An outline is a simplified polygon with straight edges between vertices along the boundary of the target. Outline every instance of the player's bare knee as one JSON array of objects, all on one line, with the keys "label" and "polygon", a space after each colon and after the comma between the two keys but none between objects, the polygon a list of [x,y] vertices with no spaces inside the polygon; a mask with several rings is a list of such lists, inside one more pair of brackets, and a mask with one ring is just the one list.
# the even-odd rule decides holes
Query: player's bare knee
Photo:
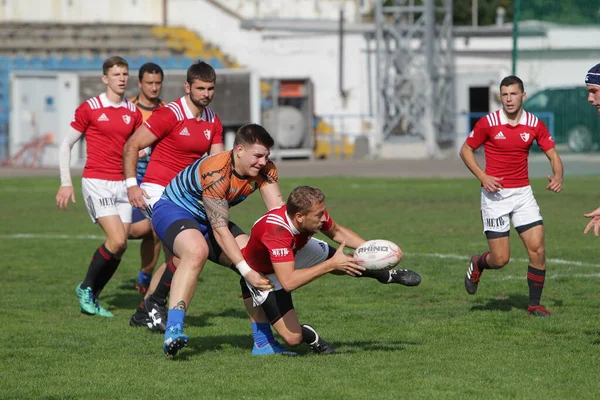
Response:
[{"label": "player's bare knee", "polygon": [[208,249],[204,246],[193,246],[188,248],[187,248],[185,252],[182,256],[182,258],[186,257],[185,258],[189,263],[195,269],[201,270],[208,257]]},{"label": "player's bare knee", "polygon": [[115,255],[122,255],[127,249],[127,240],[124,238],[109,238],[106,242],[106,246],[109,251]]},{"label": "player's bare knee", "polygon": [[533,251],[529,251],[530,266],[531,265],[538,269],[544,270],[545,268],[545,250],[543,246]]},{"label": "player's bare knee", "polygon": [[502,268],[508,264],[510,260],[510,254],[494,254],[490,253],[488,260],[488,262],[489,266],[495,269],[499,269]]}]

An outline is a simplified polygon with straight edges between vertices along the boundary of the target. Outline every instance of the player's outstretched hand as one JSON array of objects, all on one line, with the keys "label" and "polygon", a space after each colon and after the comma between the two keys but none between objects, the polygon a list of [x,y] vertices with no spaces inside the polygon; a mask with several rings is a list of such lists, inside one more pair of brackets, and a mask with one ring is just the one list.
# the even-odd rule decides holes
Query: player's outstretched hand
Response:
[{"label": "player's outstretched hand", "polygon": [[482,185],[484,189],[488,192],[493,193],[497,192],[502,189],[503,189],[501,182],[504,178],[499,178],[487,175],[485,175],[481,180]]},{"label": "player's outstretched hand", "polygon": [[335,269],[342,271],[349,275],[354,276],[360,276],[365,269],[365,268],[355,263],[355,260],[353,256],[345,254],[343,251],[345,246],[345,242],[342,242],[331,260]]},{"label": "player's outstretched hand", "polygon": [[583,215],[587,218],[591,218],[591,219],[584,230],[584,234],[587,234],[589,230],[593,227],[594,227],[594,232],[595,236],[599,236],[600,226],[600,208],[597,208],[597,209],[589,213]]},{"label": "player's outstretched hand", "polygon": [[142,210],[146,210],[147,206],[145,200],[144,202],[144,197],[150,200],[150,196],[142,189],[138,185],[127,188],[128,198],[132,206],[138,208]]},{"label": "player's outstretched hand", "polygon": [[59,209],[67,209],[69,199],[74,203],[76,202],[75,197],[73,186],[60,186],[56,196],[56,203]]},{"label": "player's outstretched hand", "polygon": [[269,279],[264,275],[256,271],[252,270],[252,271],[248,273],[245,277],[246,281],[256,288],[264,291],[268,291],[274,288]]},{"label": "player's outstretched hand", "polygon": [[549,180],[549,184],[546,187],[546,189],[555,192],[559,193],[562,189],[562,178],[557,178],[556,176],[552,177],[549,175],[547,175],[547,179]]}]

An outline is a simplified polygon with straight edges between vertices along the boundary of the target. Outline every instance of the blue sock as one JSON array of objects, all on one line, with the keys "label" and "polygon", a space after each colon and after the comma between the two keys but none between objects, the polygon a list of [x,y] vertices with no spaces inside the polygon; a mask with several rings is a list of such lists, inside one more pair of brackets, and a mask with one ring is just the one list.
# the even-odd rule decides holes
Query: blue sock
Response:
[{"label": "blue sock", "polygon": [[167,332],[169,328],[175,325],[180,324],[183,329],[183,323],[185,316],[186,312],[182,310],[176,309],[169,309],[168,312],[167,323],[166,328]]},{"label": "blue sock", "polygon": [[258,348],[263,347],[270,343],[274,343],[275,341],[274,337],[272,332],[270,323],[259,323],[251,322],[252,330],[252,335],[255,343]]},{"label": "blue sock", "polygon": [[138,274],[137,283],[148,284],[151,282],[151,275],[144,272],[140,270]]}]

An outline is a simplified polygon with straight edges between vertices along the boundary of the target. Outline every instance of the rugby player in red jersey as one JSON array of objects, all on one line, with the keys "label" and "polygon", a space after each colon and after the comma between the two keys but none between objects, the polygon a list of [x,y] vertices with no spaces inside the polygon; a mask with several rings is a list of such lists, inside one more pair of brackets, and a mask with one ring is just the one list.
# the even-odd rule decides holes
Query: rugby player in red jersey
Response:
[{"label": "rugby player in red jersey", "polygon": [[[156,203],[171,180],[182,170],[206,154],[213,154],[224,150],[222,124],[217,114],[208,107],[215,93],[217,73],[209,64],[200,61],[191,65],[188,69],[184,87],[186,95],[156,110],[152,114],[126,143],[124,153],[124,165],[129,197],[132,206],[142,209],[148,218],[152,218],[152,206]],[[165,304],[155,301],[151,294],[157,289],[159,298],[166,297],[169,288],[159,286],[160,276],[166,275],[169,282],[175,270],[175,261],[166,250],[168,263],[158,268],[144,298],[130,320],[130,326],[145,326],[152,330],[165,331],[166,311]],[[140,187],[135,177],[138,152],[152,146],[152,154]]]},{"label": "rugby player in red jersey", "polygon": [[[483,229],[488,241],[489,251],[471,257],[464,281],[466,291],[470,294],[476,293],[484,269],[501,269],[510,261],[509,233],[511,221],[527,250],[529,257],[527,276],[529,291],[528,314],[545,317],[551,314],[540,302],[545,280],[546,266],[543,219],[530,185],[528,173],[528,155],[534,140],[550,161],[553,174],[547,176],[549,182],[545,189],[555,192],[562,191],[563,171],[563,164],[555,148],[555,143],[544,123],[532,114],[523,109],[523,102],[526,96],[522,80],[515,76],[508,76],[500,82],[500,92],[502,109],[489,114],[478,121],[461,148],[460,154],[466,166],[481,181],[481,214]],[[485,171],[480,167],[473,151],[484,145],[485,163]]]},{"label": "rugby player in red jersey", "polygon": [[98,224],[104,231],[106,240],[94,253],[86,275],[83,281],[76,289],[81,311],[86,314],[110,317],[114,315],[98,303],[97,298],[116,270],[127,247],[127,238],[132,215],[132,208],[127,196],[127,190],[123,173],[123,148],[126,141],[142,123],[142,115],[135,105],[123,97],[129,77],[128,63],[123,58],[115,56],[109,58],[104,62],[102,80],[106,87],[105,92],[82,103],[77,109],[68,134],[60,145],[59,158],[61,185],[56,196],[56,204],[61,209],[66,209],[69,201],[76,202],[70,174],[70,159],[72,146],[85,135],[86,140],[87,158],[82,177],[82,191],[86,207],[93,222]]}]

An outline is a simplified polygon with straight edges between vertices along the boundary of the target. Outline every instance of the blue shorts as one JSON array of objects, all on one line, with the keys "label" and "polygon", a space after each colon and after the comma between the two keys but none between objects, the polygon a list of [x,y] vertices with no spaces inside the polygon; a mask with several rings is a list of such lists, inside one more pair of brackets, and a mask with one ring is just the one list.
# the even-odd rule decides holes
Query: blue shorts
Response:
[{"label": "blue shorts", "polygon": [[132,224],[135,223],[145,220],[146,218],[142,211],[138,208],[137,207],[133,207],[132,210]]},{"label": "blue shorts", "polygon": [[[157,235],[164,244],[172,251],[173,244],[176,236],[180,232],[187,229],[195,229],[200,231],[208,241],[209,233],[209,227],[199,222],[190,212],[167,199],[162,198],[154,204],[152,214],[152,225]],[[173,225],[177,223],[178,227]]]}]

